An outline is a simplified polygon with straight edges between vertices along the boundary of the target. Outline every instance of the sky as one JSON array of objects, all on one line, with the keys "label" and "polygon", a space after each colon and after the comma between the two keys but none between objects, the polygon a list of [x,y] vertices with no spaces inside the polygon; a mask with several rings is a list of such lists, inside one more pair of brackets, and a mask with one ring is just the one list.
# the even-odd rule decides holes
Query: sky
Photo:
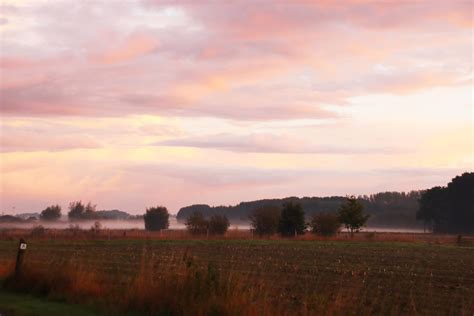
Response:
[{"label": "sky", "polygon": [[0,7],[0,211],[5,214],[40,211],[52,204],[61,204],[66,211],[69,201],[92,201],[100,209],[118,209],[141,215],[149,206],[164,205],[173,213],[190,204],[231,205],[243,201],[266,198],[368,194],[384,191],[406,191],[447,184],[454,176],[473,169],[473,5],[471,1],[363,1],[208,1],[200,2],[120,0],[116,1],[2,0]]}]

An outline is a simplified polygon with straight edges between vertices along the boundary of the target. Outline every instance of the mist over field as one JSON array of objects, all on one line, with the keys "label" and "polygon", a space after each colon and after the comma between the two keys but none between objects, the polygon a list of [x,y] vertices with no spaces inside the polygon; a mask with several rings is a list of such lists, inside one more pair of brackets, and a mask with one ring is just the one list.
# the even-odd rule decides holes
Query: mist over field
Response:
[{"label": "mist over field", "polygon": [[[76,221],[72,223],[68,221],[48,222],[36,222],[14,223],[0,223],[0,229],[8,229],[12,228],[31,229],[40,225],[48,229],[68,229],[72,225],[77,225],[82,229],[88,230],[95,225],[96,220],[88,220],[84,221]],[[139,220],[99,220],[102,226],[102,229],[114,229],[121,230],[138,229],[143,230],[145,227],[144,222]],[[369,226],[363,229],[369,232],[373,231],[384,232],[399,232],[422,233],[424,232],[423,228],[389,227],[373,227]],[[250,222],[236,221],[230,221],[230,230],[250,230],[251,228]],[[182,222],[178,222],[174,217],[170,217],[169,229],[174,230],[185,230],[187,226]]]}]

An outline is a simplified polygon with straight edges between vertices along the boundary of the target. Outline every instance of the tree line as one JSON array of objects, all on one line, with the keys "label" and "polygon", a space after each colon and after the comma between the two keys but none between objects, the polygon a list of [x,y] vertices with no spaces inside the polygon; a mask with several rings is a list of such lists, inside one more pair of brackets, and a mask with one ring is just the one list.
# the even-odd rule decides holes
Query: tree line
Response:
[{"label": "tree line", "polygon": [[[273,205],[264,205],[255,209],[249,216],[252,229],[257,235],[261,236],[279,234],[286,237],[295,236],[303,234],[309,229],[314,233],[319,235],[328,236],[336,234],[342,226],[346,227],[352,234],[360,230],[366,223],[370,215],[364,214],[364,207],[356,197],[352,196],[347,198],[345,203],[340,206],[337,214],[329,213],[324,213],[314,214],[311,221],[307,224],[305,213],[301,203],[296,203],[292,201],[286,202],[280,207]],[[194,235],[211,234],[217,235],[225,233],[229,226],[229,221],[226,215],[213,214],[208,221],[202,213],[195,211],[187,219],[185,223],[188,230]]]},{"label": "tree line", "polygon": [[[74,201],[69,204],[69,208],[68,217],[71,220],[87,220],[98,219],[99,217],[96,211],[96,205],[94,205],[90,202],[86,204],[82,203],[82,201]],[[61,216],[61,210],[62,210],[60,205],[52,205],[44,209],[40,214],[40,220],[53,221],[58,220]]]},{"label": "tree line", "polygon": [[[249,217],[255,209],[265,206],[270,206],[279,207],[284,204],[290,202],[301,204],[305,211],[306,216],[309,218],[316,214],[323,213],[332,213],[339,209],[340,206],[345,203],[346,198],[342,196],[334,196],[332,197],[289,197],[282,199],[266,199],[246,202],[242,202],[234,206],[218,206],[214,207],[204,204],[197,204],[181,208],[177,215],[178,221],[184,222],[193,212],[199,212],[208,217],[214,214],[226,215],[232,221],[248,221]],[[371,215],[368,223],[372,226],[413,227],[421,227],[422,223],[416,220],[416,213],[419,206],[418,201],[424,191],[412,191],[408,192],[383,192],[375,194],[358,196],[357,198],[364,207],[365,211]]]},{"label": "tree line", "polygon": [[[278,233],[284,236],[303,234],[308,229],[315,233],[323,235],[330,235],[336,233],[342,225],[352,233],[356,231],[366,224],[369,218],[379,215],[377,210],[383,205],[388,209],[394,210],[393,214],[408,214],[403,208],[409,206],[410,213],[416,200],[416,208],[415,217],[435,233],[474,233],[474,173],[465,173],[452,179],[445,187],[437,186],[424,191],[413,191],[408,193],[386,192],[369,196],[349,197],[341,201],[340,197],[320,198],[294,198],[267,200],[240,203],[238,207],[244,207],[253,230],[260,235],[273,234]],[[199,205],[181,209],[178,218],[186,215],[185,223],[188,230],[193,234],[224,234],[230,225],[229,220],[235,212],[236,208],[230,207],[212,208],[206,205]],[[147,209],[143,216],[146,230],[161,230],[169,227],[169,214],[166,207],[158,206]],[[99,213],[91,202],[86,204],[79,201],[69,203],[69,220],[100,219]],[[52,221],[61,218],[61,205],[51,205],[41,212],[40,219]],[[320,206],[316,213],[314,203]],[[251,210],[247,209],[253,206]],[[310,221],[306,222],[309,217]]]},{"label": "tree line", "polygon": [[[81,201],[74,201],[69,204],[69,211],[67,214],[69,220],[88,220],[111,219],[141,219],[141,215],[134,216],[122,211],[116,210],[101,210],[97,211],[96,206],[90,202],[86,204]],[[50,205],[39,214],[39,219],[46,221],[55,221],[60,219],[62,215],[62,209],[60,205]]]},{"label": "tree line", "polygon": [[[258,236],[272,235],[277,233],[286,237],[300,235],[305,233],[309,228],[313,233],[325,236],[334,235],[339,231],[342,225],[350,231],[351,235],[365,225],[370,215],[364,214],[364,207],[356,197],[352,196],[347,198],[345,203],[339,207],[338,214],[325,213],[315,214],[310,223],[305,223],[305,213],[301,204],[291,202],[285,203],[280,207],[276,207],[272,205],[265,205],[254,210],[250,217],[252,229]],[[227,231],[230,225],[229,220],[226,215],[214,214],[206,218],[201,212],[193,212],[186,220],[185,224],[188,231],[193,235],[224,235]],[[169,213],[166,207],[161,206],[147,208],[144,216],[145,230],[154,231],[160,231],[169,227]]]}]

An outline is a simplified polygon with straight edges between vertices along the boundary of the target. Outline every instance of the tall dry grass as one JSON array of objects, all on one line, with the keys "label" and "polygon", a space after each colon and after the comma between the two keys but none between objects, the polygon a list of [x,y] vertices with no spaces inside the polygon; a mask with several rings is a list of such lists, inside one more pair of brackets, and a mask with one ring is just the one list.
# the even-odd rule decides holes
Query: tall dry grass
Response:
[{"label": "tall dry grass", "polygon": [[5,261],[1,262],[0,267],[0,279],[4,279],[5,278],[13,273],[14,269],[15,262],[12,260],[8,260],[10,261]]},{"label": "tall dry grass", "polygon": [[[240,276],[231,274],[224,276],[211,263],[205,267],[196,265],[192,258],[183,258],[182,264],[175,269],[157,272],[153,261],[142,259],[139,270],[132,280],[126,283],[115,283],[105,279],[102,275],[90,271],[79,262],[68,263],[59,269],[51,270],[39,269],[33,265],[26,264],[22,269],[21,274],[16,276],[12,274],[5,281],[6,288],[13,290],[42,296],[56,300],[93,305],[108,312],[136,312],[147,315],[275,315],[295,314],[292,306],[290,311],[282,304],[268,296],[265,284],[256,282],[249,282]],[[299,314],[306,314],[300,311]]]}]

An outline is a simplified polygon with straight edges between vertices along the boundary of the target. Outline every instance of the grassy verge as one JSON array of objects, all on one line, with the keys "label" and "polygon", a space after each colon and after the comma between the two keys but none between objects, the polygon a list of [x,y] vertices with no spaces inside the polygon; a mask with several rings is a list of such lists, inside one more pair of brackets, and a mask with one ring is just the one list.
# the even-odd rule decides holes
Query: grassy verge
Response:
[{"label": "grassy verge", "polygon": [[0,290],[0,315],[13,316],[62,316],[66,315],[73,316],[81,316],[85,315],[96,316],[101,316],[106,315],[91,309],[80,305],[55,302],[24,294],[13,293]]}]

